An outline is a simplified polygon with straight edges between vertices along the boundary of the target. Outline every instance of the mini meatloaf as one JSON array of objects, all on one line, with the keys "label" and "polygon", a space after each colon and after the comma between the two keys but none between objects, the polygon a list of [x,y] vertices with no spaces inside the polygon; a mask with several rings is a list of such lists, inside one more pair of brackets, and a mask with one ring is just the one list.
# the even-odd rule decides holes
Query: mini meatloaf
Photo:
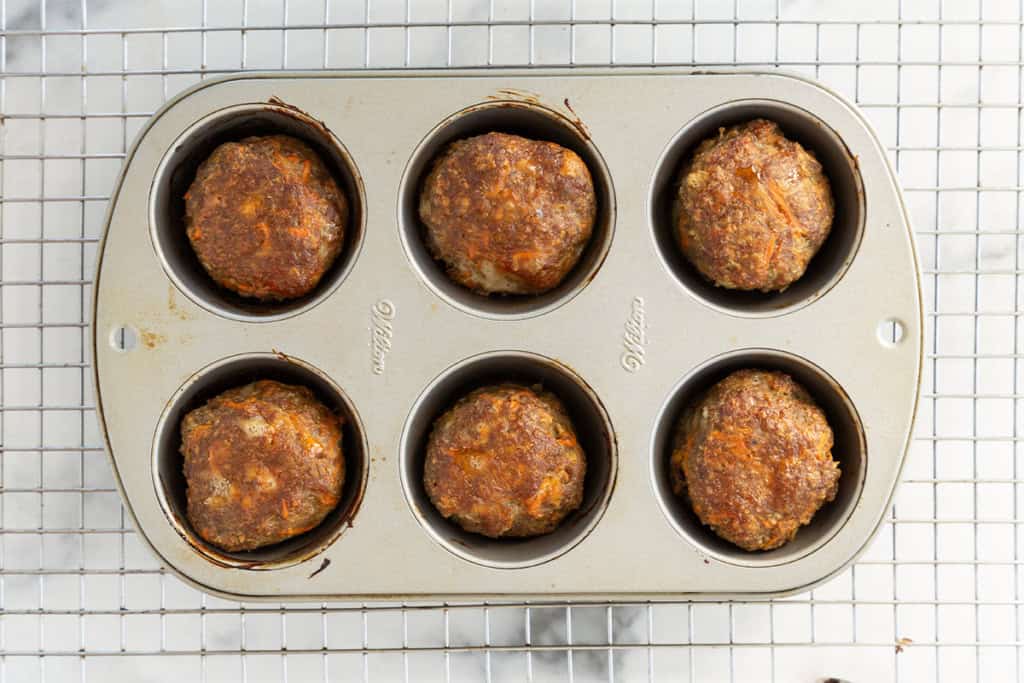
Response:
[{"label": "mini meatloaf", "polygon": [[433,257],[445,263],[450,279],[481,294],[539,294],[555,288],[575,266],[592,234],[597,206],[591,175],[584,161],[575,152],[555,144],[502,133],[491,133],[453,142],[435,161],[423,184],[418,211],[425,228],[425,242]]},{"label": "mini meatloaf", "polygon": [[213,545],[228,551],[244,551],[274,544],[316,527],[340,500],[345,473],[341,421],[308,388],[263,380],[226,391],[185,415],[181,425],[181,452],[184,457],[184,474],[187,485],[187,516],[196,534]]},{"label": "mini meatloaf", "polygon": [[424,469],[424,483],[429,498],[440,513],[466,530],[494,538],[535,536],[553,531],[565,517],[581,505],[586,467],[586,459],[565,408],[553,394],[513,384],[502,384],[478,389],[465,396],[437,420],[428,441]]},{"label": "mini meatloaf", "polygon": [[745,369],[733,373],[712,387],[704,397],[687,409],[679,423],[669,469],[675,494],[687,497],[699,519],[721,537],[748,551],[774,549],[792,540],[801,525],[808,524],[821,506],[836,496],[840,474],[838,463],[832,458],[833,434],[824,414],[804,388],[783,372]]},{"label": "mini meatloaf", "polygon": [[265,301],[282,301],[302,296],[313,290],[341,251],[348,214],[347,200],[320,157],[304,142],[283,134],[223,143],[199,166],[196,176],[185,195],[185,222],[187,235],[201,264],[217,284],[242,296]]},{"label": "mini meatloaf", "polygon": [[724,288],[742,290],[781,291],[800,278],[829,234],[833,222],[834,204],[829,181],[813,153],[785,137],[776,123],[759,118],[735,127],[720,129],[717,136],[703,141],[681,173],[675,214],[677,238],[685,256],[707,279]]}]

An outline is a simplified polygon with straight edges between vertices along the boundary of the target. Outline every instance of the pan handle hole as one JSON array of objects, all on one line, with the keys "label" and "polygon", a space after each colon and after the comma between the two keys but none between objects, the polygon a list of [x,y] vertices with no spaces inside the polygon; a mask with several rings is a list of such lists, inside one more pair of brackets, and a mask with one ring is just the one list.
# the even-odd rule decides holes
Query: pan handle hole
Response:
[{"label": "pan handle hole", "polygon": [[892,347],[897,345],[904,339],[906,330],[904,324],[899,320],[895,318],[887,318],[880,321],[876,329],[876,333],[879,340],[883,346]]},{"label": "pan handle hole", "polygon": [[110,346],[116,351],[124,353],[129,352],[137,348],[139,341],[139,334],[137,329],[129,325],[115,325],[112,329],[109,338]]}]

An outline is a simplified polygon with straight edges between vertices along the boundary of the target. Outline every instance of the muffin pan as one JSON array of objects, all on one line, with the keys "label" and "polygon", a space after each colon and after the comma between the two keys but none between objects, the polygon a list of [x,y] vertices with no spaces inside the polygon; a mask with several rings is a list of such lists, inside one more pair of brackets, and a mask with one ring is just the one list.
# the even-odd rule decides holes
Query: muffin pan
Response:
[{"label": "muffin pan", "polygon": [[[118,485],[138,530],[166,566],[204,590],[239,599],[467,599],[487,596],[602,599],[718,598],[779,595],[808,588],[842,570],[869,542],[889,504],[910,439],[920,383],[923,321],[917,262],[906,211],[883,149],[860,112],[817,83],[777,73],[695,73],[674,69],[557,70],[247,74],[203,82],[167,104],[142,130],[126,161],[113,198],[98,262],[93,305],[93,350],[98,412]],[[578,266],[558,288],[540,297],[482,297],[452,284],[425,250],[415,209],[421,175],[448,141],[493,129],[555,141],[580,153],[592,171],[599,204],[594,235]],[[738,367],[782,368],[804,384],[830,417],[843,474],[838,495],[787,546],[765,553],[747,553],[715,537],[669,489],[666,470],[672,431],[683,406],[711,383]],[[218,392],[260,377],[306,384],[345,418],[346,487],[341,505],[315,531],[252,553],[224,553],[201,542],[185,520],[178,423],[185,412]],[[181,197],[197,165],[220,142],[269,131],[297,135],[322,153],[353,207],[343,254],[314,292],[294,302],[259,305],[213,286],[190,251],[181,221]],[[760,116],[776,120],[787,135],[815,152],[830,177],[837,204],[834,230],[800,282],[775,295],[728,292],[706,284],[678,254],[672,233],[671,202],[679,169],[690,150],[717,128]],[[500,379],[541,384],[565,401],[589,458],[583,506],[550,535],[524,540],[494,540],[466,533],[433,510],[421,483],[424,444],[432,422],[456,397],[478,386]]]}]

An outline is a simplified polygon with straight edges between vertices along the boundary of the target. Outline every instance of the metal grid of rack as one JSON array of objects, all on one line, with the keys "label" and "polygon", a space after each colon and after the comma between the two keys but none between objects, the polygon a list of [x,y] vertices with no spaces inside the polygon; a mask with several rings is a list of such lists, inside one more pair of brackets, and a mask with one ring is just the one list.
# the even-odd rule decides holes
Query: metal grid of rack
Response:
[{"label": "metal grid of rack", "polygon": [[[96,0],[0,0],[0,435],[0,677],[4,680],[567,680],[814,680],[830,676],[859,680],[1021,680],[1021,572],[1024,550],[1021,408],[1020,226],[1022,181],[1021,94],[1024,7],[1015,0],[908,0],[853,3],[776,0],[537,0],[205,0],[138,3]],[[778,68],[814,76],[858,103],[872,120],[901,177],[918,238],[927,308],[925,373],[916,434],[895,505],[875,542],[852,568],[814,592],[782,600],[725,603],[239,604],[200,594],[165,572],[147,553],[122,510],[95,424],[88,358],[90,279],[107,199],[127,147],[146,118],[170,96],[207,76],[241,70],[560,65],[660,64]]]}]

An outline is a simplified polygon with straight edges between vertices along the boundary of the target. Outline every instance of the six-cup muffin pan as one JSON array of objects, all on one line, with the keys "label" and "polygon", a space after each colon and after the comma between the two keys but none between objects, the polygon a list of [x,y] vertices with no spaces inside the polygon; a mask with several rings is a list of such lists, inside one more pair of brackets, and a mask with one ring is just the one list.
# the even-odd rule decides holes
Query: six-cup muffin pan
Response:
[{"label": "six-cup muffin pan", "polygon": [[[790,75],[737,72],[710,74],[668,69],[245,74],[201,83],[165,105],[139,134],[114,193],[99,259],[93,306],[94,371],[102,429],[122,496],[142,536],[167,567],[203,589],[239,599],[426,599],[494,596],[657,599],[776,595],[807,588],[840,571],[866,546],[888,507],[909,442],[919,389],[923,326],[917,262],[905,208],[883,150],[861,113],[821,85]],[[592,240],[572,273],[555,290],[537,297],[482,297],[452,283],[424,248],[416,208],[421,179],[431,160],[450,140],[497,130],[557,142],[580,153],[594,177],[599,213]],[[740,367],[783,369],[804,385],[823,408],[835,432],[834,454],[843,471],[838,495],[786,546],[763,553],[747,553],[715,537],[670,490],[666,466],[673,430],[682,408],[718,379]],[[347,477],[341,504],[317,529],[258,552],[228,553],[207,545],[188,527],[178,425],[184,413],[225,389],[260,377],[306,385],[343,416]],[[730,292],[707,284],[679,254],[670,218],[677,176],[687,153],[718,128],[758,117],[770,118],[819,157],[832,184],[837,209],[832,233],[802,279],[778,294]],[[352,206],[344,251],[315,291],[296,301],[263,305],[231,294],[211,283],[189,247],[182,222],[183,194],[201,161],[221,142],[273,132],[295,135],[310,143],[330,166]],[[589,460],[583,505],[552,534],[524,540],[494,540],[464,532],[432,509],[422,485],[423,448],[433,420],[458,397],[478,385],[507,380],[543,385],[566,403]]]}]

